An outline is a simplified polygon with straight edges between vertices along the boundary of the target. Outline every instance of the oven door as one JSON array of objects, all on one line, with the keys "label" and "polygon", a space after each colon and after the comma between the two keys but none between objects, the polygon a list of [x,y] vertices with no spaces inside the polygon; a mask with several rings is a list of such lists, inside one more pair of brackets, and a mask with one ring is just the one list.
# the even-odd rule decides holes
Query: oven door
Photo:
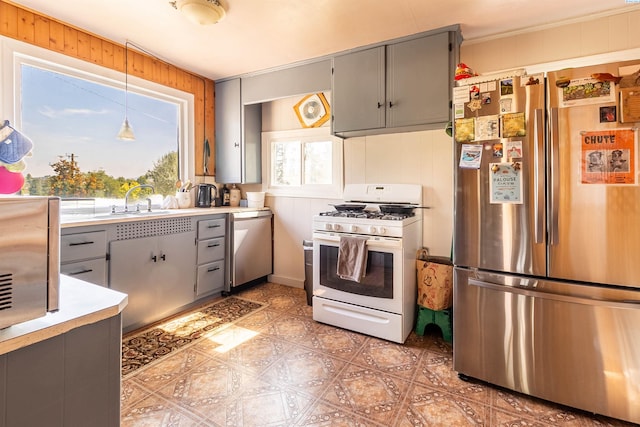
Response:
[{"label": "oven door", "polygon": [[313,237],[313,292],[314,296],[341,302],[389,312],[401,314],[403,310],[403,286],[402,273],[403,267],[402,238],[379,237],[371,236],[367,242],[367,266],[364,276],[360,282],[341,279],[337,274],[337,265],[339,244],[341,235],[351,235],[346,233],[314,232]]}]

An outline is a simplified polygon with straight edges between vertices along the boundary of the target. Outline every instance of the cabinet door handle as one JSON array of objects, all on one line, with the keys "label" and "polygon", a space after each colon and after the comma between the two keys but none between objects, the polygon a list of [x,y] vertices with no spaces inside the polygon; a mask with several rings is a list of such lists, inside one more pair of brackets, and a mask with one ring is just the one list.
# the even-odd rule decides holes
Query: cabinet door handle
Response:
[{"label": "cabinet door handle", "polygon": [[218,228],[222,225],[218,224],[214,224],[216,225],[209,225],[208,227],[209,229],[214,228]]},{"label": "cabinet door handle", "polygon": [[83,274],[92,272],[94,270],[92,269],[85,269],[85,270],[74,272],[65,273],[68,274],[70,276],[74,276]]},{"label": "cabinet door handle", "polygon": [[221,269],[219,268],[221,267],[216,267],[218,266],[210,268],[206,271],[209,272],[213,272]]},{"label": "cabinet door handle", "polygon": [[209,244],[207,247],[209,248],[221,246],[220,245],[219,243],[212,243],[214,244]]},{"label": "cabinet door handle", "polygon": [[154,263],[157,262],[157,256],[153,255],[151,258],[151,259]]},{"label": "cabinet door handle", "polygon": [[389,108],[392,108],[394,104],[390,101],[389,104]]},{"label": "cabinet door handle", "polygon": [[379,109],[384,106],[384,104],[379,102],[377,104],[377,108]]},{"label": "cabinet door handle", "polygon": [[159,257],[164,261],[166,261],[166,254],[163,254]]},{"label": "cabinet door handle", "polygon": [[73,242],[69,243],[69,246],[77,246],[84,245],[93,244],[96,242],[92,241],[85,241],[83,242]]},{"label": "cabinet door handle", "polygon": [[238,143],[234,143],[234,147],[238,147],[241,145]]}]

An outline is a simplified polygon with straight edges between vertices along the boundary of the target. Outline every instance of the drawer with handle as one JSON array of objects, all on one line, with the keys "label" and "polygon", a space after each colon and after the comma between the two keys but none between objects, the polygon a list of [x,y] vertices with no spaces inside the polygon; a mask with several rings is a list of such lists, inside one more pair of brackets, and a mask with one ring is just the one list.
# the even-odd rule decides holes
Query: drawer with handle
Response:
[{"label": "drawer with handle", "polygon": [[224,290],[224,261],[221,260],[199,266],[197,272],[196,294],[199,296],[211,292]]},{"label": "drawer with handle", "polygon": [[67,262],[85,259],[103,257],[106,255],[106,231],[97,231],[95,232],[89,232],[64,235],[61,236],[60,251],[60,258],[61,262]]},{"label": "drawer with handle", "polygon": [[106,273],[106,265],[104,257],[96,259],[74,262],[61,265],[60,270],[61,274],[76,278],[84,281],[103,286],[107,286]]},{"label": "drawer with handle", "polygon": [[198,239],[206,239],[216,237],[220,237],[225,235],[225,217],[222,218],[198,221]]},{"label": "drawer with handle", "polygon": [[206,263],[212,261],[224,259],[225,255],[225,237],[216,238],[198,241],[197,258],[197,263],[200,264]]}]

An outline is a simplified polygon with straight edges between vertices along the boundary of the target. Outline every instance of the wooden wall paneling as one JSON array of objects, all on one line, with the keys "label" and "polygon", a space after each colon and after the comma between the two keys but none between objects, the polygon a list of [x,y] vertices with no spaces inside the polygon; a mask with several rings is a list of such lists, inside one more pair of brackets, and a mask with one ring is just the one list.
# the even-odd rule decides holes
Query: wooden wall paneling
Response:
[{"label": "wooden wall paneling", "polygon": [[102,62],[105,67],[112,69],[114,69],[114,48],[113,44],[109,43],[101,43],[101,47],[102,53],[101,51]]},{"label": "wooden wall paneling", "polygon": [[91,54],[90,35],[84,32],[78,31],[77,34],[77,51],[76,53],[77,57],[86,61],[91,61]]},{"label": "wooden wall paneling", "polygon": [[192,78],[184,83],[194,87],[194,100],[195,106],[194,111],[196,126],[194,134],[194,158],[196,174],[199,175],[204,175],[204,169],[202,159],[203,157],[204,131],[203,127],[204,123],[203,116],[204,118],[204,110],[202,107],[203,98],[202,94],[203,86],[201,81],[195,82],[191,82],[196,78]]},{"label": "wooden wall paneling", "polygon": [[49,21],[47,18],[40,16],[34,16],[34,42],[37,46],[49,49],[50,45],[49,38],[50,40],[50,30]]},{"label": "wooden wall paneling", "polygon": [[194,93],[198,99],[202,100],[203,96],[203,87],[201,83],[203,81],[201,77],[197,77],[192,74],[185,74],[185,85],[186,83],[185,89],[190,92]]},{"label": "wooden wall paneling", "polygon": [[63,53],[69,56],[77,57],[77,46],[78,42],[77,37],[78,39],[77,31],[73,28],[65,26],[64,33],[64,49]]},{"label": "wooden wall paneling", "polygon": [[167,84],[168,85],[172,87],[177,87],[177,70],[175,67],[169,66],[167,69],[168,73]]},{"label": "wooden wall paneling", "polygon": [[158,82],[167,86],[169,86],[169,65],[161,62],[160,66],[160,70],[158,78]]},{"label": "wooden wall paneling", "polygon": [[96,37],[90,37],[90,57],[91,61],[97,64],[104,66],[105,63],[103,57],[102,40]]},{"label": "wooden wall paneling", "polygon": [[181,90],[188,91],[193,91],[192,86],[193,75],[188,74],[181,70],[178,70],[178,74],[182,77],[180,77],[181,85]]},{"label": "wooden wall paneling", "polygon": [[179,90],[188,91],[189,86],[187,80],[189,77],[181,70],[177,69],[176,72],[176,81],[177,87]]},{"label": "wooden wall paneling", "polygon": [[113,45],[113,69],[117,71],[124,72],[125,56],[125,47],[117,45]]},{"label": "wooden wall paneling", "polygon": [[215,166],[214,133],[214,121],[213,112],[214,98],[213,93],[214,83],[210,80],[205,80],[194,78],[193,82],[195,85],[196,105],[200,107],[196,109],[195,114],[198,125],[196,128],[200,131],[195,134],[194,160],[195,158],[196,175],[200,176],[204,176],[204,146],[205,140],[209,140],[210,154],[209,161],[207,165],[208,175],[212,176]]},{"label": "wooden wall paneling", "polygon": [[[125,53],[124,46],[76,28],[57,20],[3,0],[0,0],[0,34],[73,57],[88,61],[124,73]],[[209,140],[211,151],[210,162],[208,166],[209,171],[213,173],[215,164],[214,129],[215,124],[214,103],[214,82],[176,67],[156,58],[130,48],[128,74],[193,94],[194,98],[195,175],[203,176],[203,147],[205,138]]]},{"label": "wooden wall paneling", "polygon": [[155,59],[148,56],[144,56],[143,59],[143,75],[145,79],[155,81],[154,78],[154,69],[155,67],[154,60]]},{"label": "wooden wall paneling", "polygon": [[152,57],[151,62],[151,79],[154,81],[159,82],[160,78],[160,74],[161,70],[160,61]]},{"label": "wooden wall paneling", "polygon": [[18,10],[15,6],[8,4],[4,2],[0,2],[0,32],[11,38],[18,39],[18,25],[17,23],[18,19],[17,14]]},{"label": "wooden wall paneling", "polygon": [[18,39],[26,42],[34,45],[35,36],[34,19],[34,14],[28,11],[22,9],[18,9]]},{"label": "wooden wall paneling", "polygon": [[134,75],[140,78],[144,78],[144,59],[141,53],[135,51],[130,48],[128,51],[128,71],[130,75]]},{"label": "wooden wall paneling", "polygon": [[64,53],[65,49],[65,44],[64,40],[65,28],[61,23],[54,21],[49,20],[49,49],[59,52]]},{"label": "wooden wall paneling", "polygon": [[182,90],[183,90],[183,84],[182,80],[183,76],[180,71],[180,70],[174,67],[169,67],[172,71],[171,76],[172,74],[172,79],[171,86],[177,89]]},{"label": "wooden wall paneling", "polygon": [[198,93],[198,87],[199,87],[198,83],[201,82],[201,78],[196,77],[191,74],[184,73],[184,81],[185,87],[184,85],[186,91],[191,92],[198,98],[202,99],[202,92]]}]

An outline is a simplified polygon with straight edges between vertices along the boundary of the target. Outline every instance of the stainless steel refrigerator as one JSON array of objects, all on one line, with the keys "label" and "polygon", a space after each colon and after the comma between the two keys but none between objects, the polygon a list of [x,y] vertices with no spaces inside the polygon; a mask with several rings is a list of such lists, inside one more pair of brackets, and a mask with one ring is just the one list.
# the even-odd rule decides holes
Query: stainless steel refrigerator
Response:
[{"label": "stainless steel refrigerator", "polygon": [[454,89],[454,139],[456,147],[454,262],[454,369],[463,377],[474,378],[551,401],[591,412],[640,423],[640,184],[636,122],[640,122],[640,60],[550,72],[545,75],[529,76],[507,73],[494,80],[473,78]]}]

